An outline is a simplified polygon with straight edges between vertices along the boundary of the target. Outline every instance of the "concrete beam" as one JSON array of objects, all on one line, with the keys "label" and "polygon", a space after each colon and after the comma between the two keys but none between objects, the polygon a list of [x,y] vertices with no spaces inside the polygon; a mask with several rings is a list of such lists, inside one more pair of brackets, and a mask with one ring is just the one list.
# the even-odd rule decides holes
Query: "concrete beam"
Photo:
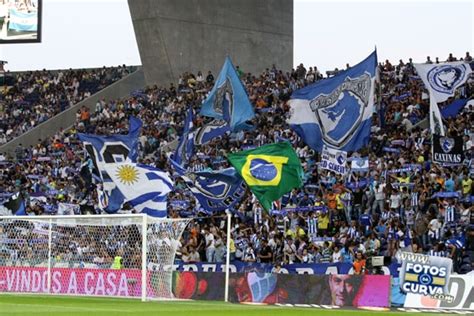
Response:
[{"label": "concrete beam", "polygon": [[280,69],[291,70],[293,61],[293,0],[129,0],[129,6],[147,84],[158,84],[167,85],[178,80],[180,74],[189,71],[196,73],[200,70],[205,74],[210,69],[216,76],[227,55],[245,72],[258,73],[275,63]]}]

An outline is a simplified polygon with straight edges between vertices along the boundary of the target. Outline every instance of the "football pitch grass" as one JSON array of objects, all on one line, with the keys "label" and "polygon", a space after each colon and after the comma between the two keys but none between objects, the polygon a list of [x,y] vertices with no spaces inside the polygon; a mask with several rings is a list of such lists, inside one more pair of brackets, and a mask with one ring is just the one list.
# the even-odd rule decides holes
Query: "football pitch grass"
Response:
[{"label": "football pitch grass", "polygon": [[242,316],[266,315],[277,316],[293,316],[310,315],[314,316],[359,315],[385,316],[396,315],[435,315],[431,313],[387,312],[382,312],[358,310],[335,309],[331,310],[307,307],[260,306],[252,305],[233,304],[221,302],[197,301],[156,301],[142,302],[138,300],[78,297],[57,297],[33,295],[18,295],[9,294],[0,296],[0,316],[15,315],[60,315],[89,316],[98,315],[102,316],[143,315],[204,316],[225,316],[229,315]]}]

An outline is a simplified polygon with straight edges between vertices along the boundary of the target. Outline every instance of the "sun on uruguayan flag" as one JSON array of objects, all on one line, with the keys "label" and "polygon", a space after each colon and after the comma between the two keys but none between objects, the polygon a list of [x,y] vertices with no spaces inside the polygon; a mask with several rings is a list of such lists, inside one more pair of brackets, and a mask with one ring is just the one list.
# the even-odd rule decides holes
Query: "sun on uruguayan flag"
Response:
[{"label": "sun on uruguayan flag", "polygon": [[123,163],[107,164],[105,168],[119,191],[124,198],[124,202],[127,202],[135,208],[138,212],[145,213],[151,216],[160,217],[166,217],[167,213],[167,194],[173,189],[173,183],[168,174],[156,168],[145,165],[128,162]]}]

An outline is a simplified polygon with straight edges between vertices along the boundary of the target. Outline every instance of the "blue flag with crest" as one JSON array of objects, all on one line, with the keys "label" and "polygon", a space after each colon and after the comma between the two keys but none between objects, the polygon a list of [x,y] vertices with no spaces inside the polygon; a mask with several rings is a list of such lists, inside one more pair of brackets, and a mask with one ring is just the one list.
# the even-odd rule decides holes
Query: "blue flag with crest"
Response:
[{"label": "blue flag with crest", "polygon": [[364,60],[355,66],[340,72],[333,77],[325,79],[296,91],[292,94],[290,102],[291,116],[288,122],[297,133],[314,151],[322,152],[323,145],[345,151],[355,151],[367,145],[370,139],[371,119],[374,112],[374,92],[377,62],[376,50]]},{"label": "blue flag with crest", "polygon": [[206,212],[211,213],[222,211],[233,208],[235,204],[241,200],[245,193],[246,187],[244,182],[238,175],[234,168],[228,168],[220,170],[189,172],[170,159],[170,163],[174,168],[176,172],[185,182],[187,186],[191,191],[201,206]]},{"label": "blue flag with crest", "polygon": [[232,132],[253,128],[246,122],[253,119],[255,116],[254,110],[243,85],[229,57],[226,57],[224,65],[219,75],[213,88],[204,102],[203,102],[200,114],[206,116],[226,121]]}]

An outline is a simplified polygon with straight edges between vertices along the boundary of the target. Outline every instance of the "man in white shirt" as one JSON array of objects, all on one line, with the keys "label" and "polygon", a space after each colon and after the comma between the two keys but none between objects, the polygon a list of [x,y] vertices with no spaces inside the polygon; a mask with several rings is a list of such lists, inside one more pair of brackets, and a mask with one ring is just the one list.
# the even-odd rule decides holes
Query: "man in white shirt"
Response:
[{"label": "man in white shirt", "polygon": [[206,245],[206,256],[207,262],[214,262],[215,248],[215,244],[214,235],[211,233],[210,232],[208,228],[206,226],[205,232],[204,230]]},{"label": "man in white shirt", "polygon": [[194,247],[190,246],[189,249],[189,253],[185,255],[183,255],[183,261],[187,263],[200,262],[200,258],[199,254],[195,249]]},{"label": "man in white shirt", "polygon": [[287,241],[284,246],[284,254],[285,262],[288,262],[286,263],[291,264],[295,262],[296,252],[296,247],[294,244],[292,239],[288,237]]},{"label": "man in white shirt", "polygon": [[372,207],[372,213],[373,211],[374,213],[378,206],[380,213],[384,211],[385,196],[385,192],[386,184],[384,183],[384,179],[385,178],[381,177],[381,181],[374,181],[374,186],[373,190],[375,195],[375,198],[374,203]]},{"label": "man in white shirt", "polygon": [[401,207],[402,198],[399,191],[395,189],[394,188],[390,196],[390,207],[391,211],[396,213],[397,214],[399,213],[400,205]]}]

